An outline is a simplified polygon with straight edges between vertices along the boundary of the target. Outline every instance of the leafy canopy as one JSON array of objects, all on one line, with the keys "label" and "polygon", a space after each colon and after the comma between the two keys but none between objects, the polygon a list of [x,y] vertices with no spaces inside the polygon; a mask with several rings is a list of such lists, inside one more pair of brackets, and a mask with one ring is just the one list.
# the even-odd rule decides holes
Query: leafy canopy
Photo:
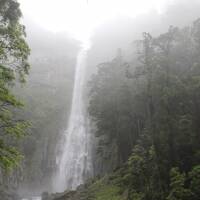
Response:
[{"label": "leafy canopy", "polygon": [[27,127],[28,127],[28,123],[23,120],[17,118],[15,113],[15,109],[21,108],[23,105],[14,95],[11,90],[16,81],[25,82],[25,77],[28,73],[29,67],[28,60],[27,62],[30,51],[25,39],[25,28],[19,21],[22,15],[19,7],[19,3],[15,0],[1,0],[0,3],[0,167],[2,168],[9,169],[18,163],[18,162],[21,157],[20,153],[14,147],[15,139],[20,137],[24,135]]}]

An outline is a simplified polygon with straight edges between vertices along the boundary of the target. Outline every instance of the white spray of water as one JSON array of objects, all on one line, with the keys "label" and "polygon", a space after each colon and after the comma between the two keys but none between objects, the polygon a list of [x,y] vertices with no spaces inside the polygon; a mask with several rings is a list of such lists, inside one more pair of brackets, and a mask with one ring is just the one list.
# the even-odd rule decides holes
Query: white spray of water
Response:
[{"label": "white spray of water", "polygon": [[54,188],[55,192],[62,192],[67,189],[70,190],[70,189],[74,190],[78,186],[84,182],[86,178],[90,176],[92,172],[91,145],[91,140],[89,128],[89,120],[86,113],[85,105],[83,99],[83,92],[85,80],[85,68],[86,62],[87,52],[89,48],[89,41],[83,45],[81,50],[77,58],[73,96],[71,111],[67,130],[63,134],[62,148],[62,152],[57,156],[58,164],[58,169],[56,174],[56,178],[53,180],[54,184]]}]

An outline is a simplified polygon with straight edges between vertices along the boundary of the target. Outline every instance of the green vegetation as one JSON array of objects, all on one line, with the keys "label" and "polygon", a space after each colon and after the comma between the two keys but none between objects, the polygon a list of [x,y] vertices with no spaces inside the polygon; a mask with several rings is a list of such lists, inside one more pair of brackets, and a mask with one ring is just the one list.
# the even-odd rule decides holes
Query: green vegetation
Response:
[{"label": "green vegetation", "polygon": [[124,194],[119,184],[119,179],[122,180],[119,176],[118,172],[117,172],[110,175],[107,175],[100,179],[96,179],[92,180],[85,184],[79,187],[78,187],[76,191],[70,191],[60,195],[54,195],[53,199],[58,200],[79,200],[77,199],[86,200],[125,200],[126,195],[126,191]]},{"label": "green vegetation", "polygon": [[119,200],[121,199],[119,194],[119,190],[121,190],[117,186],[110,183],[106,183],[105,178],[97,181],[89,187],[89,196],[91,199],[100,200]]},{"label": "green vegetation", "polygon": [[[134,45],[137,50],[137,55],[132,55],[131,61],[126,61],[120,49],[117,55],[112,61],[99,64],[97,72],[90,80],[90,96],[88,110],[95,123],[95,134],[98,139],[97,157],[102,161],[102,166],[111,165],[103,170],[99,167],[100,175],[113,170],[110,174],[79,187],[76,191],[67,192],[59,199],[106,200],[199,200],[200,193],[200,46],[200,18],[191,26],[183,28],[170,27],[168,31],[155,38],[148,33],[144,33],[141,41],[135,41]],[[45,32],[41,40],[33,44],[45,42],[42,49],[36,45],[32,61],[35,68],[29,78],[31,82],[24,88],[19,90],[18,85],[24,83],[29,70],[28,58],[30,50],[25,40],[25,28],[20,23],[21,14],[17,0],[0,0],[0,187],[0,196],[6,199],[15,198],[15,190],[22,180],[21,186],[25,190],[31,188],[32,192],[44,189],[40,186],[45,185],[47,189],[51,189],[52,177],[57,164],[55,157],[60,149],[56,149],[59,139],[59,131],[66,128],[66,119],[69,113],[73,88],[74,66],[79,46],[78,42],[70,39],[67,43],[62,42],[67,38],[61,38],[59,46],[57,37],[53,36],[48,39]],[[11,169],[18,164],[22,156],[19,149],[24,153],[25,157],[22,168],[23,176],[18,170],[14,171],[12,179],[2,171]],[[26,134],[29,123],[23,119],[27,119],[33,122],[29,137],[24,141],[18,140]],[[23,103],[15,96],[19,95],[27,104],[26,110],[22,111]],[[50,46],[49,40],[54,41]],[[40,37],[43,33],[39,29]]]},{"label": "green vegetation", "polygon": [[14,146],[16,138],[19,138],[25,135],[26,129],[29,124],[25,121],[23,119],[19,119],[15,113],[16,109],[22,108],[23,104],[12,94],[12,86],[18,81],[22,83],[25,82],[25,77],[28,73],[29,65],[27,61],[29,53],[29,49],[24,38],[25,36],[25,30],[24,26],[20,24],[19,19],[20,21],[21,13],[19,7],[19,3],[13,0],[1,0],[0,3],[0,168],[6,169],[10,169],[17,164],[21,156],[20,154]]},{"label": "green vegetation", "polygon": [[[134,42],[138,52],[137,59],[133,59],[130,63],[125,61],[120,52],[118,53],[117,57],[110,62],[99,64],[98,71],[91,79],[91,96],[89,110],[90,114],[96,123],[97,128],[96,135],[99,139],[99,146],[97,151],[100,157],[103,157],[106,148],[109,153],[109,157],[103,158],[105,163],[117,156],[118,163],[116,167],[123,167],[119,171],[116,179],[121,190],[128,193],[126,199],[135,200],[197,200],[200,195],[200,190],[199,186],[200,176],[199,166],[200,162],[200,78],[200,18],[194,22],[192,26],[181,29],[174,27],[170,27],[167,33],[162,34],[157,37],[153,37],[148,33],[143,33],[143,40]],[[98,194],[99,199],[103,198],[103,192],[100,190]],[[110,194],[109,187],[105,186],[104,192]],[[117,152],[111,149],[114,143],[117,148]]]}]

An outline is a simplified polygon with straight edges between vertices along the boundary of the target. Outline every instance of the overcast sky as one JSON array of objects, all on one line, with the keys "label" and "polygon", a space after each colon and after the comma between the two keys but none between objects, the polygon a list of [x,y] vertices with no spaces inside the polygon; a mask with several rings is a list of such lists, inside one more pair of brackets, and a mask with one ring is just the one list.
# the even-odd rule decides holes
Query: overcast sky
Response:
[{"label": "overcast sky", "polygon": [[111,19],[117,16],[124,16],[134,17],[140,14],[148,12],[153,9],[161,12],[165,8],[167,4],[173,3],[173,0],[18,0],[21,4],[21,8],[25,18],[29,18],[39,25],[46,29],[57,32],[58,31],[67,31],[71,34],[76,38],[82,40],[87,40],[90,36],[93,30],[98,26],[107,20]]}]

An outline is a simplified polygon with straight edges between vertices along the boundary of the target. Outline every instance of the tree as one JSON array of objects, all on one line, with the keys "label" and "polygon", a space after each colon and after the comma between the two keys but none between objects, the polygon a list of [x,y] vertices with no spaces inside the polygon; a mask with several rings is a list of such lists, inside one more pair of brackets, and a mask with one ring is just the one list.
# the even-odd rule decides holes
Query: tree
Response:
[{"label": "tree", "polygon": [[92,77],[92,79],[90,83],[91,87],[90,94],[91,94],[90,99],[89,112],[95,121],[98,128],[95,134],[103,138],[101,143],[115,143],[117,147],[118,155],[114,155],[118,158],[119,163],[124,162],[128,157],[131,152],[132,146],[133,148],[134,135],[132,134],[132,130],[135,124],[134,117],[131,113],[130,106],[131,108],[131,95],[125,73],[125,69],[127,64],[123,59],[120,53],[118,53],[117,57],[110,62],[100,64],[98,67],[98,73]]},{"label": "tree", "polygon": [[190,189],[185,188],[185,185],[186,177],[185,173],[180,173],[180,172],[178,168],[172,168],[170,172],[171,181],[170,182],[170,189],[171,189],[169,194],[167,198],[167,200],[186,200],[191,199],[192,195]]},{"label": "tree", "polygon": [[29,67],[28,61],[28,57],[30,50],[25,40],[25,28],[19,21],[22,15],[19,7],[19,3],[15,0],[1,0],[0,3],[0,167],[2,168],[9,169],[16,165],[21,157],[20,154],[14,146],[15,139],[20,137],[25,134],[28,123],[23,120],[17,118],[17,115],[15,114],[15,110],[22,107],[23,105],[15,96],[12,92],[12,88],[16,82],[25,82],[25,78],[28,73]]},{"label": "tree", "polygon": [[194,197],[190,199],[194,200],[198,200],[200,195],[200,186],[199,188],[200,182],[200,165],[198,165],[194,167],[193,168],[189,174],[189,176],[191,180],[190,185],[190,189],[192,192],[193,196],[191,197]]}]

